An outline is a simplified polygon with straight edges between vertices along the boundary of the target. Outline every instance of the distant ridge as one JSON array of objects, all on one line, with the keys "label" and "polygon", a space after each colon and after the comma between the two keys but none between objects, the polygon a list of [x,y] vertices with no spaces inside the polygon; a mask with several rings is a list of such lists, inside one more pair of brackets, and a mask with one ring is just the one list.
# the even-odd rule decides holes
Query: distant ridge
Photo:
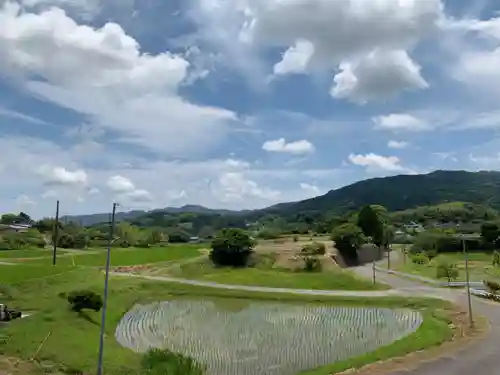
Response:
[{"label": "distant ridge", "polygon": [[[316,197],[296,202],[281,203],[261,210],[248,210],[236,211],[220,209],[212,209],[197,205],[186,205],[178,208],[170,207],[149,211],[134,211],[117,213],[117,220],[131,220],[150,213],[163,212],[173,214],[189,212],[200,214],[210,214],[248,216],[249,220],[268,214],[287,215],[308,211],[341,213],[358,209],[367,204],[381,204],[391,211],[403,210],[422,206],[435,205],[448,202],[467,202],[489,206],[500,211],[500,172],[492,171],[482,171],[478,172],[438,170],[427,174],[413,175],[401,175],[363,180]],[[107,222],[109,217],[108,213],[87,215],[67,216],[62,220],[72,220],[83,225],[90,225],[101,222]]]}]

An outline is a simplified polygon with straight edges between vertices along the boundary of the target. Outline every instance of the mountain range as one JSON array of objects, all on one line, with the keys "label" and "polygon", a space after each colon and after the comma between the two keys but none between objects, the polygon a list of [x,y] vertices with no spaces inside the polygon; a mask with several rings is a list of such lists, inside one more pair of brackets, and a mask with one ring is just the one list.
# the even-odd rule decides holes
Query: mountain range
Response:
[{"label": "mountain range", "polygon": [[[152,212],[178,213],[189,212],[201,214],[242,215],[260,216],[267,214],[287,215],[304,211],[333,212],[341,213],[356,210],[367,204],[379,204],[384,206],[390,211],[403,210],[420,206],[432,205],[455,201],[475,203],[489,206],[496,209],[500,209],[500,172],[492,171],[469,172],[465,171],[447,171],[439,170],[427,174],[413,175],[401,175],[363,180],[316,197],[296,202],[282,203],[262,209],[236,211],[220,209],[212,209],[197,205],[186,205],[178,208],[168,207],[147,212],[143,211],[119,212],[116,217],[117,220],[130,220]],[[65,216],[62,220],[74,221],[83,225],[88,225],[109,221],[109,213],[73,216]]]}]

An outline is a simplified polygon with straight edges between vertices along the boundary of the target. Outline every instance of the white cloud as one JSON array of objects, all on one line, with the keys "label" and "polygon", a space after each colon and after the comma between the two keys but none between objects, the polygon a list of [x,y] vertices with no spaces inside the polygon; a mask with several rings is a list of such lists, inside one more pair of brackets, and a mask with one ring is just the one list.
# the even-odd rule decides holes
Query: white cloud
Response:
[{"label": "white cloud", "polygon": [[6,3],[0,11],[0,75],[15,75],[24,77],[24,88],[42,99],[76,111],[87,117],[92,125],[116,132],[118,141],[136,144],[164,154],[175,155],[201,152],[222,139],[228,130],[228,123],[236,119],[236,115],[228,110],[192,104],[178,95],[178,87],[186,77],[189,64],[183,57],[167,52],[155,55],[141,52],[140,45],[117,24],[109,22],[100,29],[79,25],[61,9],[53,8],[37,14],[23,12],[13,3]]},{"label": "white cloud", "polygon": [[300,183],[300,188],[307,192],[309,194],[313,196],[317,196],[321,193],[319,188],[318,186],[307,183]]},{"label": "white cloud", "polygon": [[85,171],[80,169],[72,171],[68,170],[63,167],[53,167],[45,165],[39,168],[38,173],[44,177],[46,184],[51,185],[63,185],[68,186],[75,185],[80,186],[88,184],[88,177]]},{"label": "white cloud", "polygon": [[108,179],[107,184],[108,188],[114,192],[119,193],[125,193],[133,191],[135,189],[135,185],[128,179],[122,176],[116,175],[118,176],[113,176]]},{"label": "white cloud", "polygon": [[267,188],[260,187],[256,182],[246,178],[240,173],[228,172],[221,175],[217,185],[213,187],[213,191],[222,202],[243,202],[246,200],[255,198],[269,202],[275,202],[281,195],[279,191]]},{"label": "white cloud", "polygon": [[403,149],[409,146],[409,143],[405,141],[402,141],[390,140],[387,145],[389,148],[398,149]]},{"label": "white cloud", "polygon": [[304,72],[307,68],[310,61],[314,53],[314,45],[310,42],[306,40],[297,40],[295,45],[289,48],[284,54],[281,61],[275,64],[273,70],[275,75],[281,75],[293,73],[300,73]]},{"label": "white cloud", "polygon": [[288,153],[298,155],[308,154],[314,152],[315,148],[313,144],[306,140],[295,141],[287,143],[284,138],[279,138],[281,139],[267,141],[263,143],[262,149],[269,152]]},{"label": "white cloud", "polygon": [[[405,1],[395,0],[370,1],[358,0],[301,0],[293,1],[271,0],[266,1],[256,0],[227,1],[221,0],[197,0],[194,14],[201,29],[199,34],[202,39],[207,39],[224,53],[243,59],[257,55],[261,48],[271,47],[288,48],[282,61],[274,66],[275,73],[281,74],[301,72],[309,68],[330,71],[337,68],[339,64],[344,72],[337,76],[337,86],[332,90],[336,97],[352,98],[358,100],[369,100],[377,97],[373,92],[379,84],[383,96],[394,94],[400,89],[428,87],[425,81],[420,75],[418,65],[406,55],[420,40],[438,30],[439,20],[443,18],[443,5],[440,0],[409,0]],[[381,84],[371,73],[387,74],[391,81]],[[345,87],[349,72],[358,79],[352,88]],[[381,53],[373,55],[374,51],[390,51],[386,57]],[[248,69],[252,69],[252,65],[244,65]],[[394,62],[404,64],[398,67]]]},{"label": "white cloud", "polygon": [[380,50],[376,50],[357,60],[342,62],[339,67],[341,71],[334,76],[334,85],[331,90],[331,95],[336,98],[341,99],[345,99],[362,104],[369,101],[390,99],[401,91],[417,89],[425,89],[429,87],[428,83],[424,80],[420,74],[420,68],[408,55],[406,51],[402,50],[386,51]]},{"label": "white cloud", "polygon": [[426,121],[409,114],[403,113],[396,113],[383,116],[379,116],[372,119],[375,124],[374,128],[378,130],[401,131],[408,131],[415,132],[431,130],[433,128]]},{"label": "white cloud", "polygon": [[382,172],[380,171],[387,172],[410,173],[413,172],[408,168],[402,166],[399,158],[395,156],[383,156],[371,153],[365,155],[357,154],[350,154],[348,158],[350,162],[356,165],[360,166],[365,167],[368,172],[373,173]]},{"label": "white cloud", "polygon": [[[314,185],[334,188],[353,181],[356,177],[352,170],[333,168],[276,167],[272,168],[256,163],[251,163],[233,156],[229,159],[214,159],[194,161],[182,161],[178,160],[164,161],[139,158],[131,154],[121,153],[112,148],[100,148],[90,161],[85,153],[78,152],[72,147],[61,147],[53,143],[34,138],[8,138],[0,137],[3,168],[0,172],[0,205],[6,211],[18,209],[13,197],[21,193],[29,196],[38,204],[28,210],[36,216],[53,215],[55,198],[61,201],[61,214],[90,213],[110,211],[112,202],[121,203],[120,210],[148,209],[189,204],[198,204],[215,208],[241,209],[265,207],[279,202],[300,200],[314,195],[300,186],[301,182],[314,181]],[[83,187],[58,185],[51,185],[48,191],[43,175],[38,174],[38,165],[52,165],[64,159],[67,171],[85,170],[90,183]],[[112,191],[108,185],[110,178],[115,183],[111,185],[120,192]]]}]

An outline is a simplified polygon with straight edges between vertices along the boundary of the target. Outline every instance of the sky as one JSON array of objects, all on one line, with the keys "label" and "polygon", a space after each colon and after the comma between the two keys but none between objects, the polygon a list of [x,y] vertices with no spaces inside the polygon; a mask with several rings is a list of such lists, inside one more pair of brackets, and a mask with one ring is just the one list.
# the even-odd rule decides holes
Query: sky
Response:
[{"label": "sky", "polygon": [[363,179],[401,174],[427,173],[437,169],[500,170],[500,2],[496,0],[63,0],[0,0],[0,212],[27,212],[35,217],[54,216],[56,200],[60,200],[61,214],[107,213],[115,201],[123,211],[198,204],[213,208],[246,209],[309,198]]}]

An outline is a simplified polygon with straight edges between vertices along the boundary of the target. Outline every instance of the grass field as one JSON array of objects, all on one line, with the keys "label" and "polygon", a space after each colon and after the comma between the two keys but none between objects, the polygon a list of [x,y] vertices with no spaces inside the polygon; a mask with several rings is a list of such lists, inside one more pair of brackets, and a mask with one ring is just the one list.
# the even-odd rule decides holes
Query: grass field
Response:
[{"label": "grass field", "polygon": [[309,289],[338,290],[376,290],[387,289],[387,286],[380,284],[373,285],[371,281],[360,278],[348,271],[339,268],[320,272],[294,272],[289,270],[279,269],[273,269],[269,267],[241,268],[217,268],[213,266],[209,260],[201,259],[201,260],[180,265],[179,267],[166,267],[165,274],[178,277],[229,284],[242,285],[253,285],[284,288]]},{"label": "grass field", "polygon": [[[149,248],[129,248],[125,249],[117,248],[112,248],[111,259],[112,266],[125,266],[170,261],[189,258],[199,255],[199,245],[184,244],[180,245],[173,245],[165,247]],[[57,261],[58,265],[75,266],[104,266],[106,261],[107,252],[103,249],[92,249],[88,255],[83,252],[75,254],[60,252]],[[44,265],[52,265],[52,260],[51,253],[48,257],[33,259],[25,259],[21,261],[31,264],[34,263]]]},{"label": "grass field", "polygon": [[[30,317],[12,322],[1,331],[0,349],[2,353],[27,360],[35,355],[42,342],[49,336],[36,356],[37,361],[42,361],[47,371],[60,371],[67,374],[88,373],[95,371],[99,335],[100,313],[90,312],[77,314],[69,310],[64,294],[76,289],[90,289],[102,294],[103,274],[94,268],[82,267],[68,268],[60,265],[54,268],[41,265],[22,265],[17,266],[0,266],[1,281],[9,286],[0,292],[0,298],[12,307],[34,312]],[[138,368],[140,357],[117,344],[114,338],[114,330],[123,315],[137,302],[143,303],[176,298],[210,298],[223,302],[229,298],[279,301],[283,302],[324,303],[340,306],[371,306],[410,307],[422,311],[426,320],[416,333],[373,353],[312,371],[308,375],[324,375],[352,367],[436,345],[451,338],[452,330],[449,325],[449,305],[444,302],[426,299],[370,298],[359,299],[260,293],[197,287],[172,283],[159,283],[137,279],[111,278],[106,331],[105,373],[109,375],[119,375],[130,373],[130,369]],[[31,275],[30,279],[20,279],[21,275]],[[25,372],[21,375],[33,375]]]},{"label": "grass field", "polygon": [[[0,259],[25,258],[46,257],[52,256],[52,249],[24,249],[22,250],[0,250]],[[65,253],[62,249],[61,253]]]},{"label": "grass field", "polygon": [[[423,265],[412,263],[409,256],[404,262],[402,255],[399,263],[393,264],[392,268],[404,272],[411,273],[431,278],[436,278],[436,266],[441,262],[445,262],[456,265],[459,271],[459,276],[457,281],[465,281],[466,277],[464,255],[461,253],[451,253],[447,254],[441,254],[434,258],[427,264]],[[492,266],[492,255],[487,253],[472,252],[468,254],[469,260],[469,271],[471,281],[482,281],[486,279],[500,279],[500,267],[496,267]]]}]

